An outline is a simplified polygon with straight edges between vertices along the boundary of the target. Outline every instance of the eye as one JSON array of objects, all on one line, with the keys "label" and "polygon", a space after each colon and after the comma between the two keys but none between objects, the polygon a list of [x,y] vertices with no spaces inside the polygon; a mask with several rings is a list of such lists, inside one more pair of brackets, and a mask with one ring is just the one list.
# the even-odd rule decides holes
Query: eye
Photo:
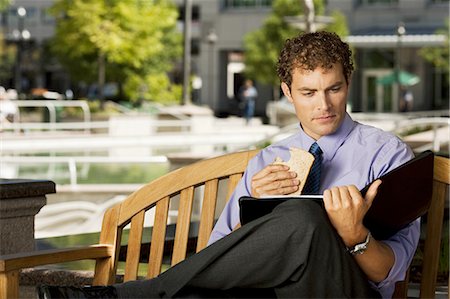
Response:
[{"label": "eye", "polygon": [[330,91],[334,93],[336,93],[340,91],[341,90],[341,86],[337,86],[330,89]]},{"label": "eye", "polygon": [[313,91],[305,91],[307,92],[302,92],[302,95],[306,97],[311,97],[315,94],[314,93]]}]

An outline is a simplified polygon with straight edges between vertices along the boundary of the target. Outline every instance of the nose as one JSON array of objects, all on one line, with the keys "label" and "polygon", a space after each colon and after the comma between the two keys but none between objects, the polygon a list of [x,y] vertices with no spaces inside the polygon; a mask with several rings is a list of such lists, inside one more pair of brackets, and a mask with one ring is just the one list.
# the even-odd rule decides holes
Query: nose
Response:
[{"label": "nose", "polygon": [[330,100],[327,94],[328,93],[322,92],[320,93],[319,94],[319,101],[318,108],[321,110],[325,110],[325,111],[329,109],[331,105],[330,104]]}]

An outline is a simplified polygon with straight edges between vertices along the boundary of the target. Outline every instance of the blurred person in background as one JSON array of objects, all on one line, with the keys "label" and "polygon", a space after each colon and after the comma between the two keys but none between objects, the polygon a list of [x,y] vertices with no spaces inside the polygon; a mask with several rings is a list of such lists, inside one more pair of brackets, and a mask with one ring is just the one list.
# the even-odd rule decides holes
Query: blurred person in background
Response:
[{"label": "blurred person in background", "polygon": [[258,95],[257,89],[254,86],[253,80],[247,79],[244,84],[241,88],[240,94],[242,102],[243,102],[244,116],[246,120],[246,124],[248,125],[253,117],[255,112],[255,108],[256,102]]},{"label": "blurred person in background", "polygon": [[401,87],[401,92],[400,107],[400,111],[403,112],[407,112],[412,111],[414,98],[412,91],[406,87]]},{"label": "blurred person in background", "polygon": [[0,122],[13,122],[15,116],[17,112],[17,107],[12,101],[10,96],[11,92],[7,92],[4,87],[0,86]]}]

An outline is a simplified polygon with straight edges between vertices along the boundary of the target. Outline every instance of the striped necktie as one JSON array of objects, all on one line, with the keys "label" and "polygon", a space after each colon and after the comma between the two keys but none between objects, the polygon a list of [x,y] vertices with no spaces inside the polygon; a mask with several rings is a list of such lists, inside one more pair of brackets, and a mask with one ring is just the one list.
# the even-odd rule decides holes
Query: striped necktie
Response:
[{"label": "striped necktie", "polygon": [[308,177],[304,188],[303,194],[318,194],[320,185],[321,172],[322,154],[323,153],[321,149],[315,141],[311,146],[309,150],[309,152],[313,155],[315,159],[312,166]]}]

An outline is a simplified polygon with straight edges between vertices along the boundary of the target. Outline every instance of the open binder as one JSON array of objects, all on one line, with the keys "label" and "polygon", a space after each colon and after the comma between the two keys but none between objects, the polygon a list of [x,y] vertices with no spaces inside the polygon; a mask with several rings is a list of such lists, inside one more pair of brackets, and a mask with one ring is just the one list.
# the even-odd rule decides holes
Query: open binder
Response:
[{"label": "open binder", "polygon": [[[425,151],[413,159],[387,173],[381,177],[382,183],[379,188],[376,197],[373,202],[364,219],[364,224],[371,232],[374,237],[380,240],[388,238],[413,221],[425,214],[430,205],[432,192],[433,178],[434,154],[430,151]],[[239,199],[241,224],[244,225],[249,222],[269,213],[278,205],[288,200],[313,200],[321,202],[324,196],[310,195],[301,195],[299,196],[278,196],[267,198],[255,198],[248,196],[244,196]],[[362,195],[366,194],[369,185],[361,190]]]}]

